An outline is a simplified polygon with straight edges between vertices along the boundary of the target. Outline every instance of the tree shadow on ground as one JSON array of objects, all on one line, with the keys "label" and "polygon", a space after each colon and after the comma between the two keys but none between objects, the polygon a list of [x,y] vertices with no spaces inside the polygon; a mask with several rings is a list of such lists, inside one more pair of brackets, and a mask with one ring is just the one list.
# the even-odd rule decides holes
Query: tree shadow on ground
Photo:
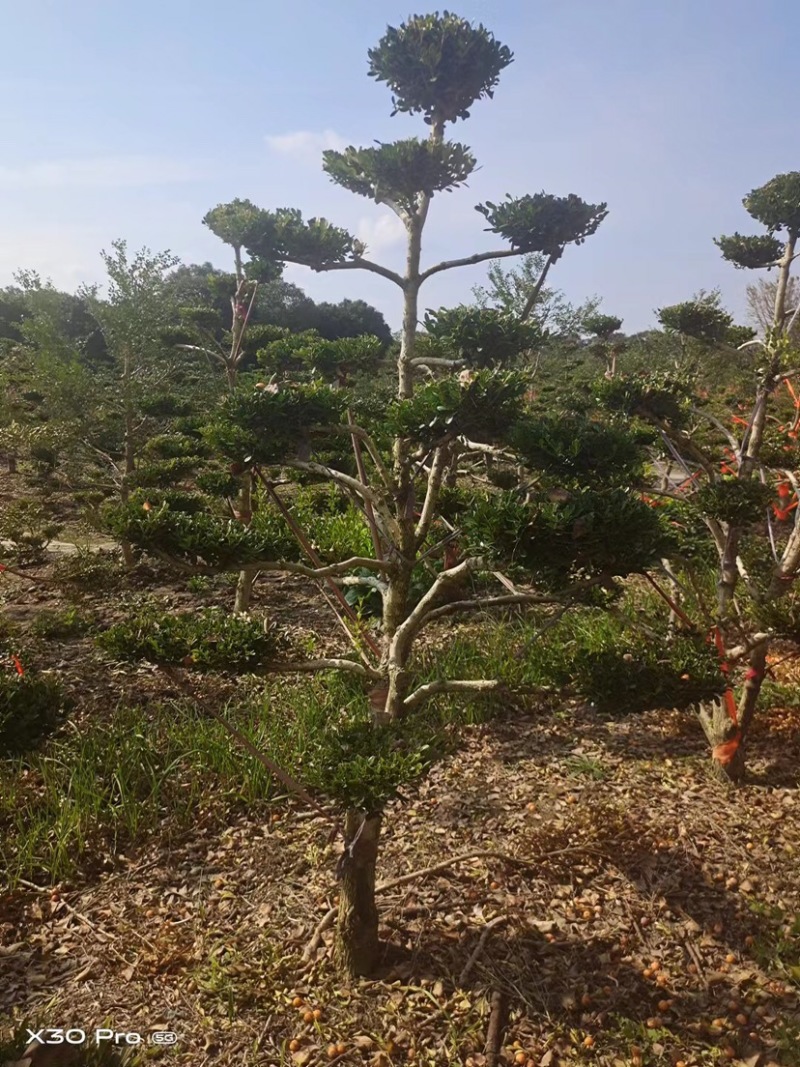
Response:
[{"label": "tree shadow on ground", "polygon": [[[526,1017],[543,1022],[552,1033],[602,1034],[604,1027],[623,1021],[646,1028],[666,1027],[680,1043],[681,1033],[692,1042],[704,1037],[713,1042],[720,1036],[697,1022],[731,1015],[730,1005],[755,987],[766,946],[773,944],[777,925],[773,916],[752,910],[742,894],[709,881],[698,860],[679,848],[656,852],[625,841],[615,854],[613,865],[634,890],[620,908],[596,923],[565,920],[562,913],[532,899],[523,905],[526,877],[517,871],[509,875],[510,904],[496,930],[468,923],[455,935],[451,915],[472,902],[458,902],[458,888],[451,891],[449,917],[433,909],[420,920],[399,919],[383,964],[382,978],[415,982],[433,974],[443,981],[442,1003],[460,988],[501,991]],[[749,1037],[750,1020],[729,1035],[741,1056],[755,1047]],[[637,899],[662,900],[654,923],[630,906]]]}]

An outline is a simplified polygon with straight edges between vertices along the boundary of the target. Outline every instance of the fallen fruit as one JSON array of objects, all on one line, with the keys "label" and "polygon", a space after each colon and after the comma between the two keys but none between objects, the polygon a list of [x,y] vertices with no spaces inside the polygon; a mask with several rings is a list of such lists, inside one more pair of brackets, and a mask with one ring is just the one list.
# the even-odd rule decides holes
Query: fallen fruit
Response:
[{"label": "fallen fruit", "polygon": [[296,1008],[302,1007],[304,1003],[304,999],[299,996],[295,996],[292,1001],[292,1006]]},{"label": "fallen fruit", "polygon": [[301,1047],[301,1042],[297,1039],[292,1039],[289,1043],[288,1047],[291,1052],[297,1052]]}]

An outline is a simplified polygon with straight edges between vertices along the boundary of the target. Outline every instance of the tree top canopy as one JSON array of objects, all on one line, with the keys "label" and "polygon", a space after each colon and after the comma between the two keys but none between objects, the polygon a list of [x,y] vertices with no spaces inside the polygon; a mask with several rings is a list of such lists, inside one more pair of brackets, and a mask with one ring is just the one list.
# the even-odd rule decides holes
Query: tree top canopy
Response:
[{"label": "tree top canopy", "polygon": [[391,91],[395,112],[422,113],[428,125],[468,118],[471,104],[484,97],[492,97],[501,71],[513,61],[513,53],[480,24],[476,26],[445,10],[442,14],[414,15],[398,27],[389,27],[377,46],[369,50],[369,76],[386,83]]},{"label": "tree top canopy", "polygon": [[751,191],[743,200],[744,206],[750,215],[767,227],[770,234],[783,229],[796,237],[800,235],[800,170],[777,175],[762,186]]}]

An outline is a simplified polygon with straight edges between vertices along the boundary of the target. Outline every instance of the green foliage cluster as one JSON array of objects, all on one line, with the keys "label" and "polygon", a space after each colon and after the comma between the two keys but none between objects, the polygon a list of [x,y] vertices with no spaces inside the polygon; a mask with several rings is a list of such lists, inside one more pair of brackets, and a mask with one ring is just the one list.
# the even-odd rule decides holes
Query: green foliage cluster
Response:
[{"label": "green foliage cluster", "polygon": [[388,144],[381,144],[375,148],[357,148],[350,146],[342,152],[325,150],[323,168],[336,183],[353,192],[379,202],[392,201],[409,214],[415,210],[420,194],[431,196],[436,192],[449,191],[464,184],[476,166],[476,161],[466,146],[451,141],[437,142],[411,138]]},{"label": "green foliage cluster", "polygon": [[67,595],[89,593],[108,593],[118,588],[124,579],[124,573],[117,554],[106,551],[96,551],[87,547],[79,547],[76,552],[59,558],[53,567],[52,579]]},{"label": "green foliage cluster", "polygon": [[476,373],[465,383],[451,377],[428,383],[417,388],[412,398],[393,402],[386,413],[387,428],[390,432],[415,439],[429,446],[448,438],[462,436],[481,442],[500,440],[519,414],[528,383],[524,375],[512,372],[495,373],[484,370]]},{"label": "green foliage cluster", "polygon": [[583,324],[583,329],[587,332],[603,340],[609,340],[613,334],[620,330],[622,324],[622,320],[616,316],[598,313],[585,318]]},{"label": "green foliage cluster", "polygon": [[314,217],[304,220],[301,212],[296,209],[283,208],[273,211],[259,210],[258,219],[249,230],[245,244],[248,253],[258,261],[270,264],[282,264],[290,258],[294,261],[319,270],[347,260],[354,252],[354,238],[345,230],[332,224],[327,219]]},{"label": "green foliage cluster", "polygon": [[503,236],[513,247],[523,253],[544,252],[555,260],[561,256],[566,245],[572,243],[579,245],[595,232],[608,213],[606,204],[590,204],[573,194],[563,197],[542,193],[515,198],[509,195],[499,204],[488,202],[475,207],[489,222],[487,230]]},{"label": "green foliage cluster", "polygon": [[725,341],[733,321],[731,316],[711,300],[691,300],[679,304],[659,309],[657,313],[659,321],[665,328],[707,343],[713,343]]},{"label": "green foliage cluster", "polygon": [[673,371],[643,372],[633,375],[620,375],[610,380],[605,379],[595,384],[594,392],[597,403],[605,407],[607,411],[634,417],[646,416],[665,421],[677,428],[685,425],[692,404],[696,402],[690,379]]},{"label": "green foliage cluster", "polygon": [[773,497],[773,489],[756,481],[733,478],[725,478],[712,483],[706,483],[693,495],[692,502],[704,514],[721,521],[739,526],[749,525],[760,520]]},{"label": "green foliage cluster", "polygon": [[107,505],[102,515],[107,528],[121,539],[127,540],[156,555],[162,553],[191,567],[230,570],[255,563],[296,558],[299,552],[298,546],[281,518],[273,512],[260,512],[250,526],[208,513],[194,514],[173,510],[168,503],[145,510],[140,505],[115,506]]},{"label": "green foliage cluster", "polygon": [[54,675],[40,673],[25,665],[21,676],[16,669],[12,653],[19,652],[11,630],[6,626],[0,632],[0,760],[27,752],[36,747],[59,726],[69,706],[60,682]]},{"label": "green foliage cluster", "polygon": [[[469,720],[472,713],[461,704],[458,708],[443,702],[429,704],[425,711],[376,729],[364,702],[361,682],[349,675],[329,673],[296,691],[291,711],[280,716],[270,715],[269,753],[283,766],[289,768],[306,786],[327,796],[343,808],[355,808],[368,812],[379,812],[407,786],[412,784],[457,743],[458,728]],[[267,701],[271,704],[274,698],[269,694]]]},{"label": "green foliage cluster", "polygon": [[344,384],[354,375],[374,374],[384,354],[384,346],[379,338],[368,335],[330,340],[323,338],[314,329],[300,333],[291,334],[287,331],[284,336],[272,340],[259,349],[257,356],[259,364],[269,373],[282,377],[302,375]]},{"label": "green foliage cluster", "polygon": [[566,499],[553,500],[544,495],[527,504],[513,491],[475,497],[470,507],[459,514],[470,552],[497,561],[511,561],[515,575],[524,574],[556,590],[577,579],[594,577],[606,580],[644,571],[669,552],[672,546],[671,532],[656,510],[647,506],[637,495],[620,488],[588,490],[565,494]]},{"label": "green foliage cluster", "polygon": [[363,515],[332,486],[313,486],[299,489],[291,498],[291,512],[301,528],[307,532],[313,546],[324,561],[333,562],[353,557],[370,557],[373,553],[373,547],[368,527],[363,520]]},{"label": "green foliage cluster", "polygon": [[243,673],[265,670],[278,654],[287,647],[286,640],[276,627],[265,620],[231,614],[217,608],[181,613],[164,612],[153,606],[146,606],[139,611],[131,613],[125,620],[115,624],[96,638],[97,644],[110,655],[121,660],[144,660],[164,666],[187,666],[199,671]]},{"label": "green foliage cluster", "polygon": [[594,704],[601,713],[617,716],[664,708],[686,710],[717,697],[724,691],[725,683],[714,647],[702,636],[685,633],[657,639],[633,628],[623,633],[600,624],[595,626],[573,650],[567,661],[572,683],[579,693]]},{"label": "green foliage cluster", "polygon": [[206,430],[206,440],[215,453],[245,464],[272,464],[283,460],[299,458],[302,452],[309,449],[312,434],[323,434],[326,428],[340,421],[347,400],[341,393],[320,382],[292,383],[262,387],[244,385],[226,399],[217,418]]},{"label": "green foliage cluster", "polygon": [[0,557],[12,558],[20,563],[39,559],[48,543],[56,538],[63,528],[63,524],[56,520],[51,509],[39,501],[28,499],[21,499],[4,504],[0,516],[0,540],[11,542],[9,547],[0,547]]},{"label": "green foliage cluster", "polygon": [[652,441],[652,431],[632,428],[628,425],[603,422],[566,412],[548,414],[527,416],[517,421],[508,435],[508,442],[530,467],[545,474],[548,479],[571,487],[608,485],[627,486],[640,484],[644,473],[644,446]]},{"label": "green foliage cluster", "polygon": [[718,238],[714,241],[720,249],[725,259],[738,268],[758,269],[773,266],[781,256],[783,249],[782,243],[777,239],[768,235],[745,236],[738,233]]},{"label": "green foliage cluster", "polygon": [[425,329],[438,348],[437,355],[463,362],[471,368],[508,367],[524,353],[537,347],[542,339],[542,331],[535,322],[521,322],[518,316],[492,308],[461,305],[456,307],[427,311],[424,320]]},{"label": "green foliage cluster", "polygon": [[46,640],[71,640],[84,636],[92,627],[92,621],[83,614],[73,605],[61,610],[55,609],[45,609],[37,613],[31,624],[30,630],[34,636]]}]

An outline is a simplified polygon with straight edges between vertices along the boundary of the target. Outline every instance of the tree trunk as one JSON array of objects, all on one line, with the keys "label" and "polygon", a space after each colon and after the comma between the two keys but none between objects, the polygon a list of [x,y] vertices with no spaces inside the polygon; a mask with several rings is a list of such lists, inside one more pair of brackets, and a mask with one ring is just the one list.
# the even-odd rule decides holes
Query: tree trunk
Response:
[{"label": "tree trunk", "polygon": [[382,624],[382,655],[381,670],[385,675],[386,681],[384,686],[386,698],[383,710],[373,704],[373,716],[377,726],[402,717],[404,699],[407,694],[409,681],[407,667],[409,648],[395,639],[398,630],[407,617],[413,563],[409,566],[404,560],[389,577],[389,588],[384,601]]},{"label": "tree trunk", "polygon": [[[136,469],[136,455],[134,422],[135,414],[131,392],[132,378],[132,362],[130,350],[126,345],[123,361],[122,385],[124,401],[124,465],[122,474],[120,495],[122,504],[127,505],[129,498],[131,478]],[[136,562],[132,546],[130,542],[123,540],[120,545],[126,570],[132,570]]]},{"label": "tree trunk", "polygon": [[[252,569],[246,568],[239,572],[236,589],[234,611],[237,614],[245,613],[249,610],[255,573]],[[245,525],[249,525],[252,519],[252,476],[249,471],[243,477],[239,494],[237,516],[239,521]]]},{"label": "tree trunk", "polygon": [[743,739],[739,725],[732,720],[724,699],[720,699],[701,706],[698,713],[701,725],[712,749],[712,769],[716,778],[727,786],[737,786],[742,784],[745,776],[745,767],[743,747]]},{"label": "tree trunk", "polygon": [[376,867],[382,815],[365,813],[351,808],[346,814],[345,835],[348,844],[340,862],[340,898],[335,948],[335,958],[338,966],[350,977],[362,977],[371,974],[378,961],[380,945],[378,935],[378,914],[375,898]]},{"label": "tree trunk", "polygon": [[16,454],[10,453],[7,457],[7,467],[8,473],[13,475],[17,473],[17,458]]}]

